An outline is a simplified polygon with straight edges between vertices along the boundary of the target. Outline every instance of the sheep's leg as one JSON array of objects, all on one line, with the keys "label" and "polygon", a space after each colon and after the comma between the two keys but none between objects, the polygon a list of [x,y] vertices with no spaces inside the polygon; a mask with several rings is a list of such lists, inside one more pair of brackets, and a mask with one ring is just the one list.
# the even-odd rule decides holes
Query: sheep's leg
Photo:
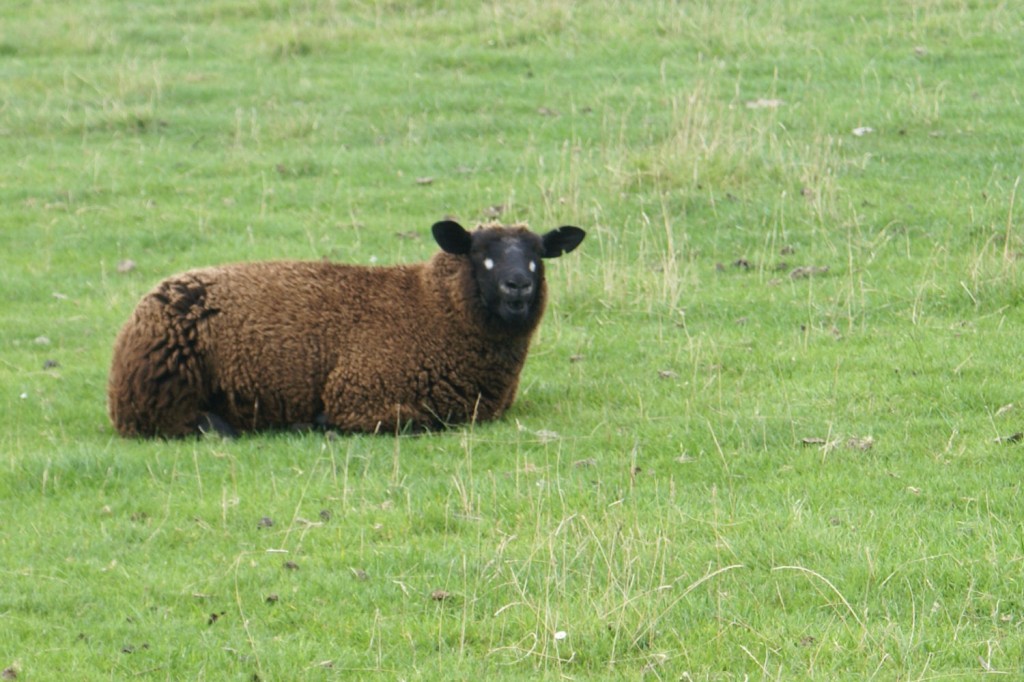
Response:
[{"label": "sheep's leg", "polygon": [[212,412],[201,412],[196,427],[198,431],[204,435],[214,433],[224,438],[233,438],[237,437],[238,433],[231,425],[218,415]]}]

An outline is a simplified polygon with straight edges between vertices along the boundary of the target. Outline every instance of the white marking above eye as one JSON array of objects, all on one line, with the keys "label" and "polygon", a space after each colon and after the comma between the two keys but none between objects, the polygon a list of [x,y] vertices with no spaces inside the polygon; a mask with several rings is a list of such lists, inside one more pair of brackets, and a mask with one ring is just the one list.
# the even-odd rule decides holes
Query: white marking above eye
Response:
[{"label": "white marking above eye", "polygon": [[531,261],[529,264],[529,268],[530,272],[536,272],[536,261]]},{"label": "white marking above eye", "polygon": [[492,270],[494,267],[494,261],[490,258],[486,258],[483,263],[485,268],[488,270]]}]

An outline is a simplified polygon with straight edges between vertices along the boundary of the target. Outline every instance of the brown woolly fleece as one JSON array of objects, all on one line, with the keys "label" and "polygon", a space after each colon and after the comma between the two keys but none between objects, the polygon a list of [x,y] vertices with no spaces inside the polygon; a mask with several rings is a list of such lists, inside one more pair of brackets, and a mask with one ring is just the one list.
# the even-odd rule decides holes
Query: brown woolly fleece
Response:
[{"label": "brown woolly fleece", "polygon": [[402,428],[431,429],[445,424],[497,418],[513,403],[530,340],[545,305],[546,288],[541,275],[532,319],[514,333],[487,325],[469,258],[440,252],[427,263],[385,267],[365,267],[317,262],[256,262],[193,270],[166,279],[145,295],[116,340],[108,390],[110,419],[123,436],[174,437],[197,434],[210,412],[238,431],[322,424],[345,431],[392,432]]}]

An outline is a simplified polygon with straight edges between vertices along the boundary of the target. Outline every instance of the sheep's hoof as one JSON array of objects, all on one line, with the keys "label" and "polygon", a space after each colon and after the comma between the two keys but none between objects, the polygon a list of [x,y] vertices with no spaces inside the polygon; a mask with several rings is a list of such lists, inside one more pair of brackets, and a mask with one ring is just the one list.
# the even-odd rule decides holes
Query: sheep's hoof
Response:
[{"label": "sheep's hoof", "polygon": [[234,438],[238,436],[238,432],[222,418],[214,413],[210,412],[202,412],[197,423],[197,428],[200,434],[204,435],[216,434],[223,438]]},{"label": "sheep's hoof", "polygon": [[400,427],[400,434],[413,437],[417,437],[429,435],[435,430],[439,430],[432,427],[430,424],[421,422],[407,422]]}]

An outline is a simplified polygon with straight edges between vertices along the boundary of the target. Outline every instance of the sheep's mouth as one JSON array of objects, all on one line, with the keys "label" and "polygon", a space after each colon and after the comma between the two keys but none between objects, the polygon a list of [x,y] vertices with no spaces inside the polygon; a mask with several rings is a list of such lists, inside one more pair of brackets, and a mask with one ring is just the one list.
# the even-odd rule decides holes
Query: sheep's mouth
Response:
[{"label": "sheep's mouth", "polygon": [[517,299],[507,299],[502,302],[500,309],[501,316],[506,322],[515,323],[520,323],[524,321],[529,317],[531,308],[529,300]]}]

